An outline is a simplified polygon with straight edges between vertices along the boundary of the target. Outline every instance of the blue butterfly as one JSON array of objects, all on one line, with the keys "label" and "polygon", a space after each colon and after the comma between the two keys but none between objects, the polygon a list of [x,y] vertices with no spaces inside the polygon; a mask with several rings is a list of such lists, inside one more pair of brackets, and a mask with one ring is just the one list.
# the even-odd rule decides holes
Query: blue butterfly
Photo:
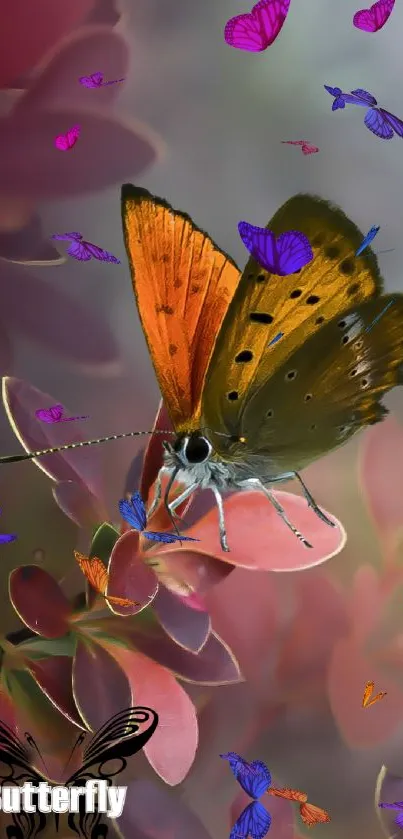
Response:
[{"label": "blue butterfly", "polygon": [[165,543],[172,543],[186,541],[201,541],[194,538],[166,532],[160,532],[146,531],[147,523],[147,519],[146,508],[139,492],[135,492],[131,496],[130,500],[122,499],[119,502],[119,510],[122,517],[127,522],[135,529],[141,532],[147,539],[158,542]]},{"label": "blue butterfly", "polygon": [[365,248],[369,246],[379,231],[381,226],[373,226],[368,232],[364,238],[361,244],[357,250],[354,256],[359,256],[365,249]]},{"label": "blue butterfly", "polygon": [[325,89],[335,98],[332,104],[332,110],[344,109],[346,104],[354,104],[368,109],[364,119],[365,126],[374,134],[382,139],[391,139],[396,135],[403,138],[403,120],[382,108],[379,107],[376,99],[371,93],[362,89],[355,89],[349,94],[342,92],[340,88],[333,88],[324,84]]},{"label": "blue butterfly", "polygon": [[264,839],[271,826],[271,816],[266,809],[257,799],[266,792],[271,785],[271,774],[266,765],[261,761],[247,762],[235,752],[229,752],[219,756],[228,761],[231,769],[236,779],[244,791],[254,800],[246,806],[232,828],[229,839],[245,839],[249,836],[253,839]]}]

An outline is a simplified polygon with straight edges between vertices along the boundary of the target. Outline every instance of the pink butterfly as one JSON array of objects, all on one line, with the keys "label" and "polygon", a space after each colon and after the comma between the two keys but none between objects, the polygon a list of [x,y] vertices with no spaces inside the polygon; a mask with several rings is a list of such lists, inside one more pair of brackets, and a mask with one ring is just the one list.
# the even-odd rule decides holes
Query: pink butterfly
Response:
[{"label": "pink butterfly", "polygon": [[65,418],[63,416],[64,407],[60,404],[52,406],[48,409],[40,409],[35,412],[35,416],[40,420],[47,423],[51,423],[66,422],[76,420],[82,420],[90,417],[87,416],[80,416]]},{"label": "pink butterfly", "polygon": [[281,30],[289,10],[290,0],[260,0],[252,9],[251,13],[235,16],[228,21],[225,27],[224,35],[226,43],[236,48],[254,52],[263,51],[274,42]]},{"label": "pink butterfly", "polygon": [[391,14],[395,4],[395,0],[379,0],[370,7],[371,8],[357,11],[353,19],[353,25],[363,31],[374,33],[380,30],[385,25]]},{"label": "pink butterfly", "polygon": [[64,134],[58,135],[55,139],[55,144],[56,148],[62,151],[66,151],[71,149],[74,146],[78,139],[80,134],[80,130],[81,130],[79,125],[75,125]]},{"label": "pink butterfly", "polygon": [[309,141],[303,140],[296,141],[280,141],[284,144],[288,144],[302,147],[301,150],[304,155],[308,155],[319,152],[319,148],[309,143]]},{"label": "pink butterfly", "polygon": [[104,77],[103,73],[98,71],[88,76],[84,76],[79,78],[79,83],[88,88],[99,88],[105,86],[107,86],[124,81],[126,79],[123,78],[107,82],[103,81]]},{"label": "pink butterfly", "polygon": [[67,250],[67,253],[79,261],[88,261],[94,258],[101,261],[120,264],[120,260],[109,252],[83,239],[82,234],[78,232],[72,232],[63,234],[53,234],[51,238],[58,240],[65,240],[73,242]]}]

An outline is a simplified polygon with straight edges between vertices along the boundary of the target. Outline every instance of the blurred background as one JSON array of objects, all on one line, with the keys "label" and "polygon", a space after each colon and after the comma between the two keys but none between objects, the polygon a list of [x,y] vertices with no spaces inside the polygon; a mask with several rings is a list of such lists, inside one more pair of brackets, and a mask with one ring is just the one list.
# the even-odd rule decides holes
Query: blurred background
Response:
[{"label": "blurred background", "polygon": [[[403,117],[401,89],[403,10],[398,3],[384,29],[372,36],[352,27],[357,4],[349,0],[293,0],[280,37],[265,53],[253,54],[229,48],[222,35],[227,19],[249,9],[239,0],[188,2],[179,0],[70,0],[69,4],[0,0],[0,290],[0,373],[26,381],[68,408],[69,415],[89,415],[79,432],[87,438],[152,427],[160,397],[136,311],[122,237],[119,200],[123,181],[141,185],[183,210],[243,267],[247,258],[236,228],[241,218],[263,226],[280,205],[297,191],[313,192],[340,205],[364,233],[373,225],[381,225],[373,250],[394,249],[378,257],[387,291],[401,291],[401,195],[403,187],[402,144],[399,138],[384,144],[364,128],[361,110],[352,108],[335,114],[323,85],[368,89],[386,109]],[[130,822],[126,839],[226,838],[237,812],[238,785],[219,754],[234,749],[247,758],[266,760],[277,786],[297,787],[332,815],[331,823],[314,828],[319,839],[345,835],[373,839],[383,832],[374,807],[374,789],[382,763],[403,776],[403,549],[400,543],[403,489],[403,401],[398,390],[386,399],[392,417],[306,470],[304,476],[317,501],[341,520],[348,534],[347,546],[324,566],[286,574],[238,569],[206,596],[214,627],[231,647],[247,680],[241,684],[213,687],[185,686],[199,710],[200,744],[192,769],[181,784],[170,791],[141,763],[144,788],[132,808],[162,806],[159,822]],[[1,633],[16,632],[22,625],[8,601],[7,577],[14,566],[38,560],[74,593],[81,583],[71,568],[71,550],[80,542],[77,528],[55,504],[50,479],[29,462],[0,468],[1,528],[20,534],[17,542],[1,547]],[[131,463],[143,444],[125,440],[97,449],[97,462],[102,472],[106,507],[112,519]],[[64,259],[64,244],[56,252],[49,236],[74,229],[121,259],[121,266]],[[274,839],[307,834],[295,811],[288,805],[272,828]],[[53,137],[77,123],[85,127],[76,149],[63,156],[52,148]],[[79,86],[78,77],[101,69],[108,80],[125,76],[126,82],[96,91]],[[389,694],[382,704],[361,710],[363,685],[370,679]],[[21,450],[3,411],[0,415],[0,446],[3,454]],[[320,147],[320,153],[306,157],[282,141],[304,138]]]}]

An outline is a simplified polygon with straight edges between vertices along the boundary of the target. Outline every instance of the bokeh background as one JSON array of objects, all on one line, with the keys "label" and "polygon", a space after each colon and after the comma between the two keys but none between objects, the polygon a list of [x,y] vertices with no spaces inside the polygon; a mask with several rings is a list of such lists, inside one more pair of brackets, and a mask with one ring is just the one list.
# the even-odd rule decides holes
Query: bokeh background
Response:
[{"label": "bokeh background", "polygon": [[[0,287],[0,373],[24,380],[68,407],[71,413],[91,416],[79,429],[87,438],[152,427],[160,396],[136,312],[122,238],[119,201],[121,182],[139,183],[185,211],[243,266],[247,259],[236,228],[241,218],[262,226],[281,203],[298,191],[311,191],[340,205],[365,233],[374,224],[382,225],[373,250],[394,249],[379,257],[387,291],[402,291],[401,246],[402,143],[398,138],[384,143],[364,129],[361,111],[352,108],[335,114],[323,85],[369,89],[386,109],[403,117],[401,92],[403,9],[398,3],[383,31],[369,36],[351,26],[357,5],[349,0],[292,0],[288,18],[276,43],[256,56],[229,48],[222,37],[226,19],[248,9],[240,0],[189,2],[182,0],[74,0],[67,4],[0,0]],[[298,787],[332,815],[332,823],[314,828],[319,839],[349,834],[357,839],[379,837],[382,829],[374,808],[374,789],[382,765],[403,776],[403,548],[400,541],[403,491],[403,402],[398,391],[387,398],[392,417],[306,470],[305,479],[316,499],[342,522],[348,537],[346,547],[322,567],[285,573],[237,569],[205,596],[214,626],[237,657],[246,682],[215,687],[186,685],[198,708],[200,739],[195,762],[183,782],[170,790],[140,757],[136,765],[139,784],[121,827],[126,839],[226,839],[238,804],[238,786],[219,753],[231,750],[266,761],[278,786]],[[51,480],[29,462],[0,468],[1,527],[19,534],[18,542],[0,547],[1,634],[17,633],[23,626],[8,599],[8,574],[16,566],[36,561],[62,581],[69,595],[79,592],[83,582],[73,566],[72,549],[80,544],[80,531],[54,502]],[[142,444],[128,440],[97,450],[108,516],[116,519],[116,502],[127,485],[127,472]],[[54,250],[49,235],[74,229],[119,257],[123,264],[79,263]],[[273,816],[273,839],[307,834],[290,805]],[[81,121],[87,130],[68,158],[51,148],[54,135]],[[110,79],[127,76],[124,83],[94,92],[78,86],[77,77],[100,70]],[[370,678],[389,696],[376,707],[361,710],[362,689]],[[20,450],[3,411],[0,415],[0,447],[5,454]],[[310,158],[280,140],[306,138],[321,148]],[[281,556],[271,564],[281,570]]]}]

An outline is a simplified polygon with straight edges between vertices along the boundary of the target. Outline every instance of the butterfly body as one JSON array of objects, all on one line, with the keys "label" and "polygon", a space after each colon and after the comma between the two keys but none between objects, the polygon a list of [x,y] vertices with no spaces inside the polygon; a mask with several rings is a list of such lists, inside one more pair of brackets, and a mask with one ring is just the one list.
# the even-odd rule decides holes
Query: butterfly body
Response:
[{"label": "butterfly body", "polygon": [[[354,255],[364,236],[341,211],[316,196],[296,195],[284,204],[266,226],[276,239],[288,231],[296,230],[308,240],[314,257],[296,273],[278,276],[264,268],[252,254],[242,274],[229,257],[185,214],[141,188],[125,185],[122,189],[123,229],[138,309],[164,401],[177,437],[164,445],[164,464],[157,481],[150,516],[161,498],[161,475],[169,474],[169,487],[164,496],[171,513],[198,489],[212,490],[218,507],[221,548],[228,551],[222,495],[228,489],[262,491],[284,521],[305,547],[312,547],[287,518],[269,486],[295,477],[300,482],[309,505],[327,526],[333,524],[318,507],[298,473],[300,469],[341,444],[367,425],[381,420],[387,413],[381,402],[381,395],[400,381],[400,370],[403,360],[403,297],[398,295],[381,320],[385,328],[364,332],[389,300],[381,294],[382,286],[376,259],[369,247],[356,262]],[[172,502],[166,500],[174,479],[184,483],[186,489]],[[269,346],[281,331],[282,338]]]}]

